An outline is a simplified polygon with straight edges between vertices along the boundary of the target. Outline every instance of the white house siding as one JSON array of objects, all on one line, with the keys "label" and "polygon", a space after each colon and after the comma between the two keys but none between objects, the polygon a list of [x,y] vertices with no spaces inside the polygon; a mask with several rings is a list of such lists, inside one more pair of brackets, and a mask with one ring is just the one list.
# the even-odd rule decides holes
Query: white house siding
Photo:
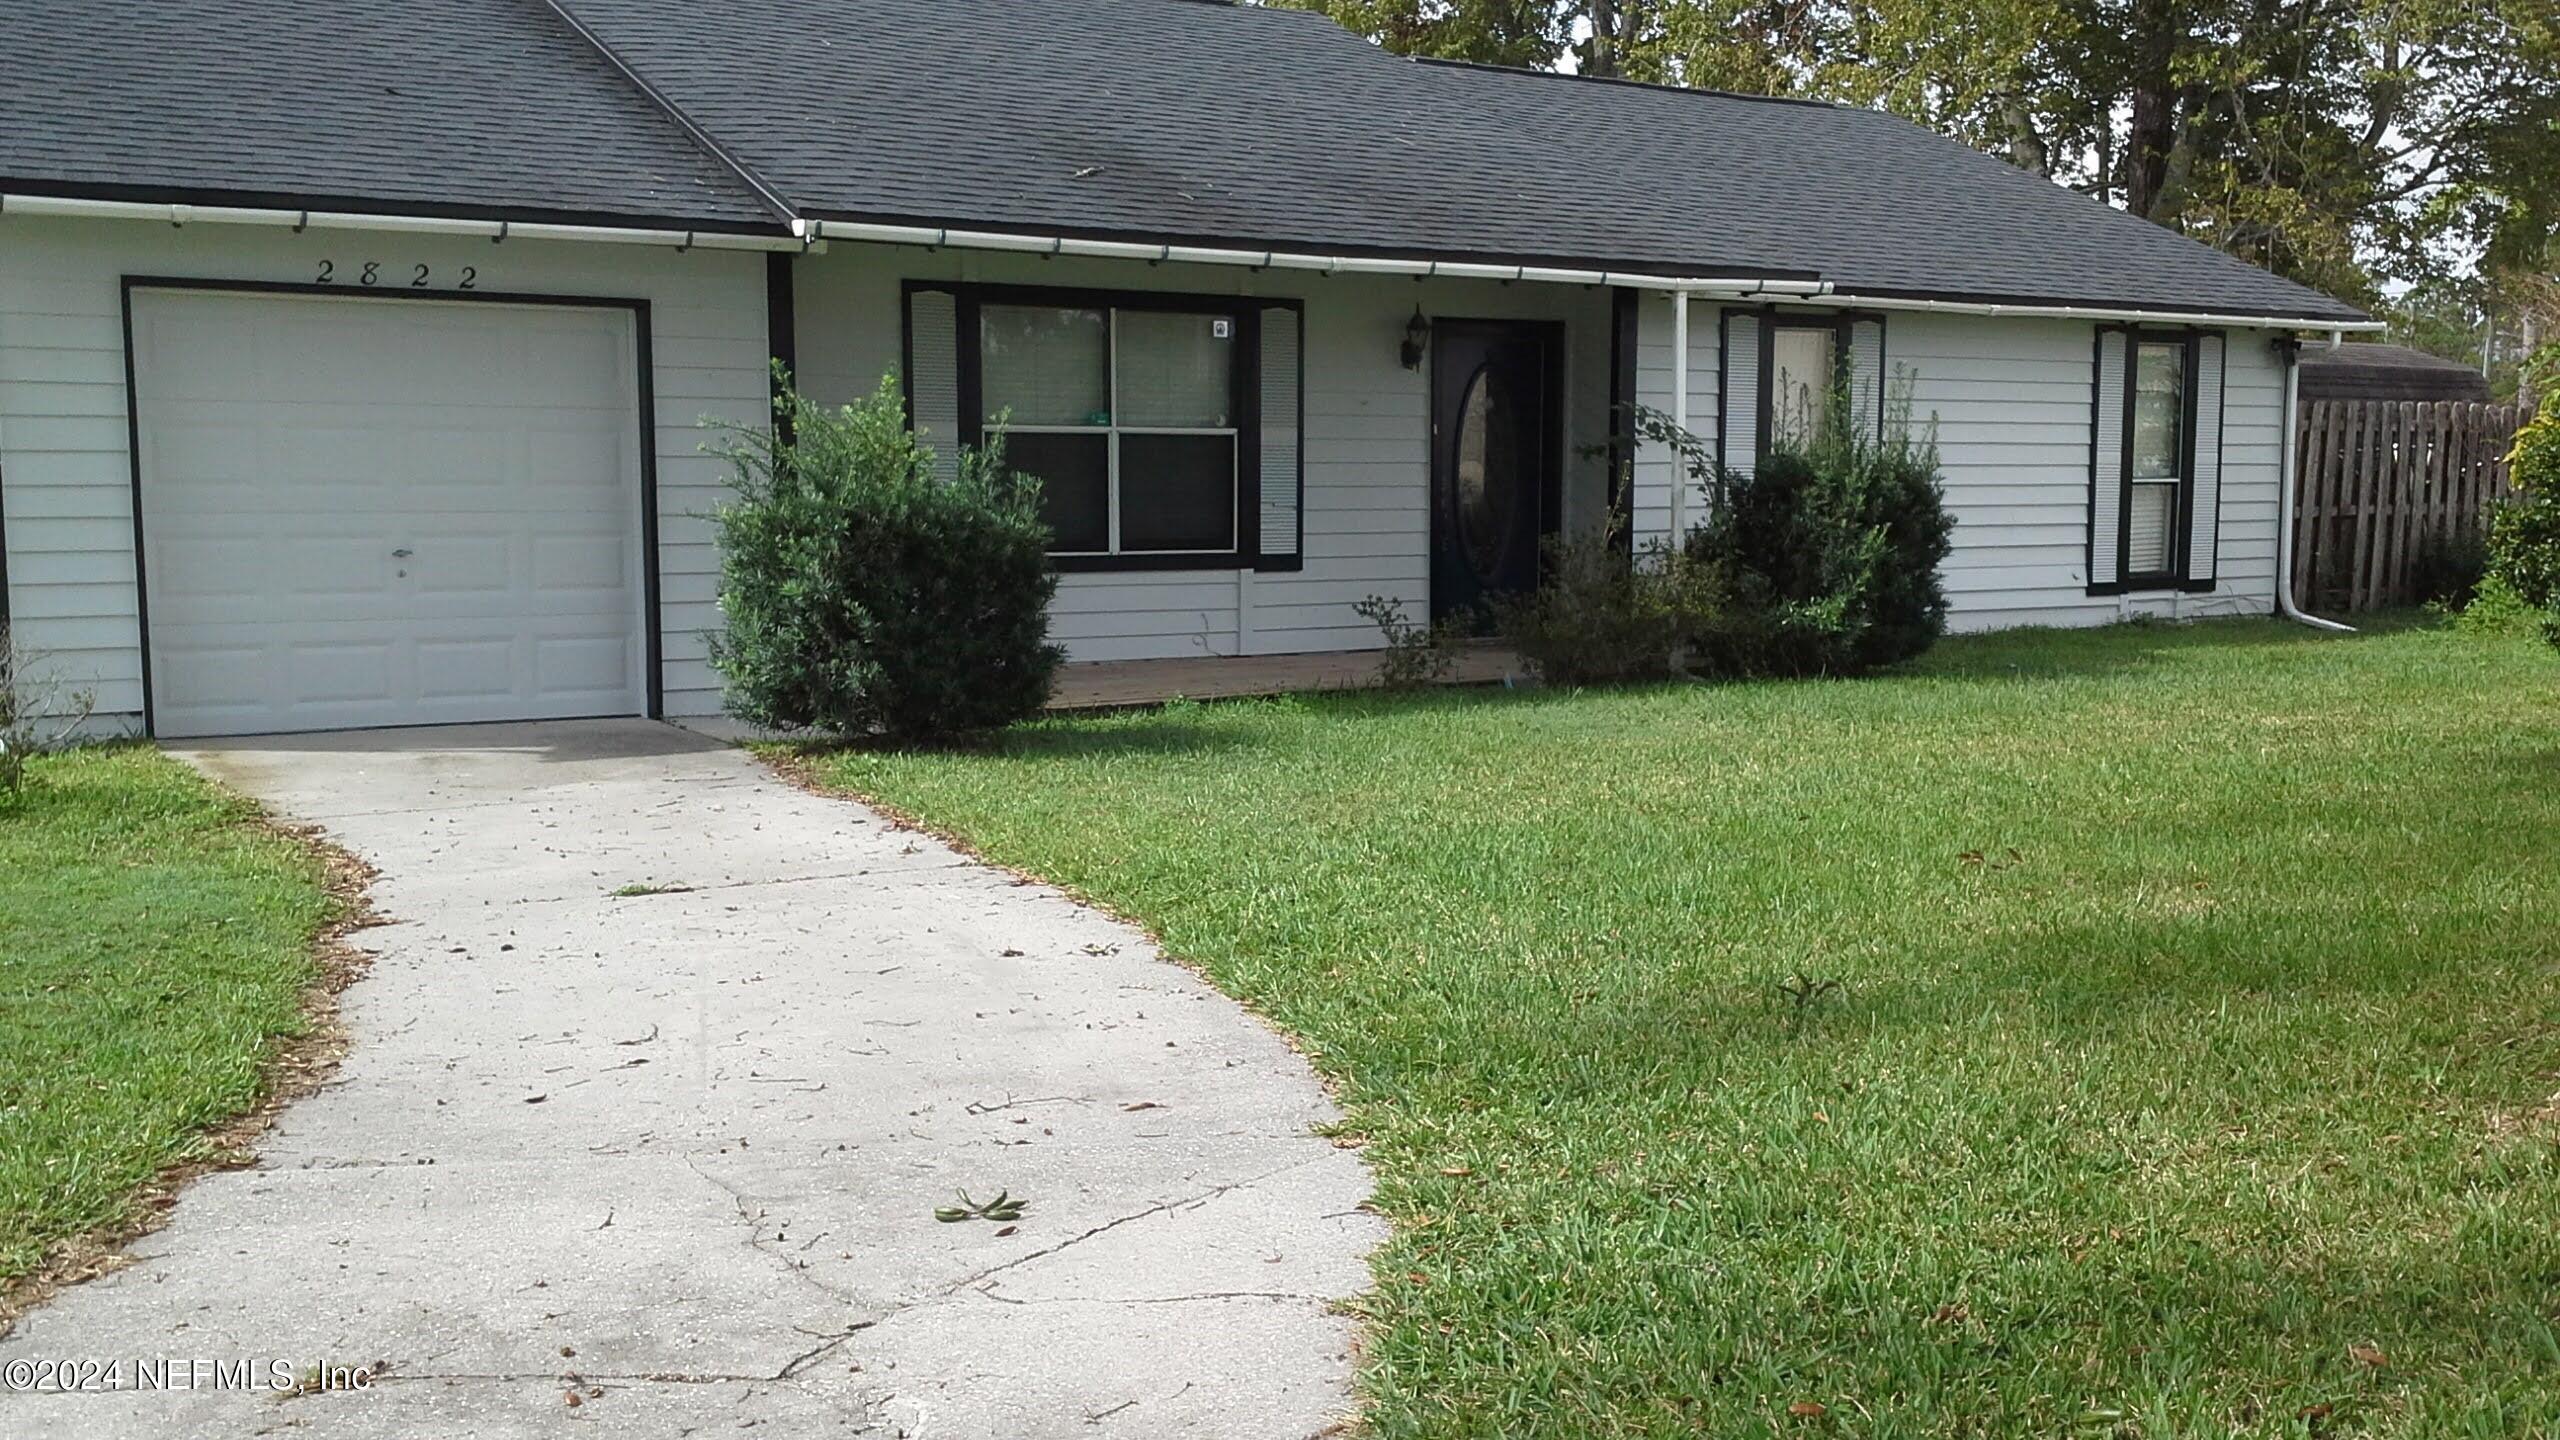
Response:
[{"label": "white house siding", "polygon": [[1301,571],[1201,570],[1070,574],[1061,579],[1052,632],[1077,661],[1361,649],[1380,645],[1380,635],[1351,608],[1372,593],[1401,600],[1416,619],[1429,604],[1429,376],[1401,365],[1398,350],[1417,304],[1428,317],[1565,321],[1566,523],[1585,524],[1605,506],[1609,371],[1610,297],[1598,289],[1307,273],[838,244],[797,262],[796,325],[800,384],[828,402],[867,392],[902,363],[901,282],[913,279],[1300,299],[1305,314],[1304,557]]},{"label": "white house siding", "polygon": [[[2282,373],[2265,330],[2228,330],[2218,584],[2211,593],[2141,592],[2118,597],[2086,593],[2095,326],[2093,322],[1890,311],[1884,349],[1893,395],[1908,398],[1914,423],[1936,425],[1955,546],[1943,570],[1953,629],[1971,631],[2022,625],[2090,625],[2142,615],[2186,618],[2273,610]],[[1716,306],[1692,303],[1691,431],[1713,444],[1717,385]],[[1638,399],[1658,409],[1669,409],[1669,305],[1650,296],[1640,310]],[[1640,453],[1637,482],[1638,535],[1667,533],[1670,457],[1650,447]]]},{"label": "white house siding", "polygon": [[762,425],[769,395],[763,256],[749,253],[355,232],[15,218],[0,219],[0,520],[5,519],[10,612],[17,639],[67,681],[93,688],[103,720],[136,727],[143,701],[123,348],[122,277],[309,283],[331,259],[339,283],[352,289],[366,262],[380,262],[381,288],[405,288],[417,265],[428,265],[434,289],[445,289],[470,265],[478,292],[648,300],[653,341],[664,710],[675,717],[718,714],[719,692],[705,657],[704,632],[715,628],[716,555],[706,514],[724,493],[725,465],[703,453],[705,417]]}]

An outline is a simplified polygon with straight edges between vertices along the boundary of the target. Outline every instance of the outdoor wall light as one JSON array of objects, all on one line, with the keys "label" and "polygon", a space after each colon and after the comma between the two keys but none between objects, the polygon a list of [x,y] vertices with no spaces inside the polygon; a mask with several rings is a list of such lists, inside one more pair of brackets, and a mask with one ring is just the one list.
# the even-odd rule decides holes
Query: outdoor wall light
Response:
[{"label": "outdoor wall light", "polygon": [[1427,353],[1431,332],[1430,323],[1418,305],[1405,330],[1401,351],[1403,366],[1409,370],[1419,370]]}]

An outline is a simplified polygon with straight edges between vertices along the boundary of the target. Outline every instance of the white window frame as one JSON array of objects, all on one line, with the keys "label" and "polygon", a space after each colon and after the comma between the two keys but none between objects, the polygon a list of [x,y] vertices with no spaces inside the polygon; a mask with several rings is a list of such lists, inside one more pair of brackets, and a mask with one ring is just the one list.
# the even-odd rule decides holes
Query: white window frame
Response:
[{"label": "white window frame", "polygon": [[[982,420],[986,434],[997,436],[1023,434],[1102,435],[1106,443],[1106,550],[1053,550],[1048,553],[1060,557],[1185,556],[1221,557],[1239,554],[1242,540],[1242,428],[1232,423],[1224,427],[1139,426],[1121,424],[1119,361],[1121,304],[1108,300],[1086,305],[992,299],[984,303],[1000,307],[1039,309],[1100,309],[1106,317],[1108,387],[1105,399],[1112,422],[1106,426],[1017,424],[1001,419]],[[1226,545],[1217,547],[1128,549],[1123,546],[1121,439],[1125,435],[1224,437],[1229,441],[1230,528]],[[1168,306],[1151,313],[1199,315],[1231,324],[1230,345],[1241,345],[1243,328],[1233,315]],[[1237,368],[1244,358],[1230,350],[1229,391],[1233,396]],[[980,410],[1002,409],[991,405],[995,397],[980,395]],[[985,345],[983,314],[975,344]],[[1229,419],[1235,420],[1231,398]]]}]

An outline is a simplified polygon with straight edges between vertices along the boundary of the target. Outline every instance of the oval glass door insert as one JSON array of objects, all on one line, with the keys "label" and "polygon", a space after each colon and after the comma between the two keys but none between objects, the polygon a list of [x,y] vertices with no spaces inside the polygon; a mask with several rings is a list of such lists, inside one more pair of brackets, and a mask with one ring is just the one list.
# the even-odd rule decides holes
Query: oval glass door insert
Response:
[{"label": "oval glass door insert", "polygon": [[1518,520],[1520,487],[1518,429],[1520,412],[1511,402],[1501,376],[1489,365],[1479,369],[1468,385],[1461,409],[1456,452],[1454,509],[1459,549],[1480,583],[1494,583],[1511,548]]}]

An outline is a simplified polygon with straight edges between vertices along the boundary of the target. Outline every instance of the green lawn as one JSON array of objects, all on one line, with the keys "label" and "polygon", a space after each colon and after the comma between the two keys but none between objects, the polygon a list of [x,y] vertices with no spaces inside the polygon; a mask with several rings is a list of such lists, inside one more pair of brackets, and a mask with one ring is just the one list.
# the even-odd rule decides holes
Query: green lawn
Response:
[{"label": "green lawn", "polygon": [[[1398,1233],[1377,1259],[1364,1387],[1379,1436],[2549,1436],[2560,1429],[2560,663],[2536,643],[2418,630],[2340,639],[2261,621],[1952,640],[1910,673],[1866,682],[1310,698],[1042,723],[985,752],[824,756],[821,773],[1133,915],[1296,1036],[1338,1085]],[[1797,980],[1839,983],[1801,1006],[1782,992]]]},{"label": "green lawn", "polygon": [[165,1166],[203,1154],[202,1131],[253,1106],[265,1091],[262,1067],[281,1039],[305,1032],[299,997],[316,976],[310,942],[332,909],[317,864],[305,848],[256,824],[252,810],[149,748],[115,747],[36,759],[25,794],[0,804],[0,1283],[30,1271],[54,1243],[131,1219],[134,1192]]}]

